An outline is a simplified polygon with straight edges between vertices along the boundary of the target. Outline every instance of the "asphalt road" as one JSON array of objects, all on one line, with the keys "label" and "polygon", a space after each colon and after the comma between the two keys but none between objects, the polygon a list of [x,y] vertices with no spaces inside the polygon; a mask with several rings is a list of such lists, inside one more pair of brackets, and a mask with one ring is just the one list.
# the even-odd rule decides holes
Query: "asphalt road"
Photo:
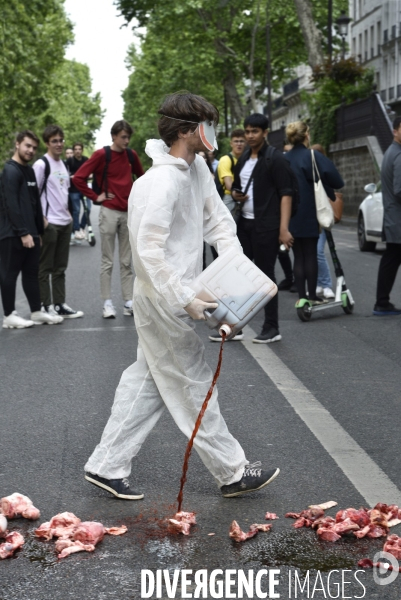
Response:
[{"label": "asphalt road", "polygon": [[[166,536],[162,520],[174,512],[186,442],[167,412],[152,432],[135,461],[131,478],[135,488],[145,492],[144,501],[128,502],[116,500],[83,480],[83,465],[99,439],[112,405],[114,391],[123,370],[135,360],[137,339],[133,319],[123,316],[117,268],[113,276],[114,300],[119,312],[115,320],[102,320],[98,278],[100,245],[72,247],[67,275],[67,303],[86,312],[84,318],[28,330],[0,330],[0,424],[0,496],[18,492],[28,495],[43,514],[37,524],[20,519],[10,522],[11,528],[26,534],[26,546],[14,558],[0,562],[0,600],[100,600],[141,598],[141,569],[195,570],[234,569],[257,573],[261,569],[277,569],[279,583],[275,590],[283,598],[358,598],[400,600],[401,576],[389,586],[375,584],[371,571],[355,575],[358,560],[383,548],[380,540],[358,540],[350,536],[336,543],[319,542],[312,530],[294,530],[284,513],[304,509],[310,504],[336,500],[340,508],[366,506],[376,497],[401,494],[401,466],[399,455],[401,417],[400,404],[400,317],[380,318],[371,316],[380,253],[359,253],[353,228],[337,226],[334,232],[338,252],[356,303],[353,315],[345,315],[340,307],[314,315],[309,324],[300,322],[294,309],[295,297],[288,292],[280,292],[280,326],[283,340],[269,347],[237,342],[226,343],[219,385],[220,406],[231,431],[241,442],[250,461],[281,467],[280,477],[263,491],[236,499],[222,499],[211,477],[196,454],[191,457],[183,509],[196,511],[198,524],[189,537]],[[63,511],[73,512],[83,520],[98,520],[108,526],[126,523],[129,531],[122,537],[107,536],[92,553],[79,553],[57,562],[53,542],[35,541],[31,532],[40,523]],[[270,531],[239,545],[228,538],[229,523],[235,518],[245,530],[253,522],[263,522],[266,510],[279,514]],[[196,326],[206,346],[209,363],[215,368],[219,346],[208,341],[206,324]],[[302,582],[310,572],[309,592],[291,587],[295,571]],[[26,316],[27,304],[19,287],[17,309]],[[393,300],[400,305],[401,276],[393,290]],[[258,331],[262,322],[259,315],[250,326]],[[343,579],[350,582],[341,589],[336,586]],[[206,598],[223,597],[209,592]],[[401,536],[401,525],[393,529]],[[168,597],[164,586],[161,597]]]}]

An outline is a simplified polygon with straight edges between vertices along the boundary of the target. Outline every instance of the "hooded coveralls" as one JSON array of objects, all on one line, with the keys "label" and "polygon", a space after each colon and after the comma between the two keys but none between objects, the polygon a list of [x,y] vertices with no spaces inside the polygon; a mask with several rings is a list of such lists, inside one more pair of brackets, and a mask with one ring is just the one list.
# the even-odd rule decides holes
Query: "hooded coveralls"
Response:
[{"label": "hooded coveralls", "polygon": [[[116,391],[112,412],[99,444],[85,466],[85,470],[108,479],[126,478],[131,472],[131,462],[166,407],[182,432],[189,438],[203,402],[212,381],[213,374],[205,359],[203,344],[194,329],[194,323],[184,309],[194,298],[195,294],[188,284],[202,271],[203,240],[217,247],[218,254],[231,247],[240,247],[236,234],[236,226],[229,212],[218,195],[213,179],[203,158],[197,156],[190,167],[184,159],[172,157],[162,140],[148,140],[145,151],[153,160],[153,167],[134,183],[129,199],[128,222],[136,278],[134,284],[134,315],[139,342],[136,362],[124,371]],[[215,478],[219,486],[228,485],[241,479],[247,461],[243,450],[238,442],[230,433],[220,411],[215,388],[193,445],[204,463]]]}]

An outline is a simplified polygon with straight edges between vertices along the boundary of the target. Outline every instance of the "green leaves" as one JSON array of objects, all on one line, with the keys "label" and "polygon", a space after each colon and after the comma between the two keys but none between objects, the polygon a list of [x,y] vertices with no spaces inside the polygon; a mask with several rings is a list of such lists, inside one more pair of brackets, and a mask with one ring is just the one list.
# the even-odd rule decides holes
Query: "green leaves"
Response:
[{"label": "green leaves", "polygon": [[86,66],[64,60],[65,49],[73,39],[73,27],[64,10],[64,0],[32,0],[28,2],[17,0],[10,0],[0,3],[0,135],[3,142],[0,149],[0,164],[8,158],[12,149],[14,136],[18,130],[30,128],[40,135],[46,123],[55,121],[64,126],[66,135],[74,139],[76,135],[90,142],[93,138],[94,131],[100,126],[101,115],[99,95],[91,96],[91,85],[89,71]]}]

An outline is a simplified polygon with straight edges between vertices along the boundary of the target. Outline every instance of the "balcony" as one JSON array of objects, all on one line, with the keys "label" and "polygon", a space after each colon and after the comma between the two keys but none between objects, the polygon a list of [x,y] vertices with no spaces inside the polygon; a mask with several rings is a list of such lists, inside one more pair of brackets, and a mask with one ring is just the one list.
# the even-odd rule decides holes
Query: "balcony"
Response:
[{"label": "balcony", "polygon": [[299,79],[297,78],[288,83],[283,86],[283,96],[285,97],[291,95],[295,93],[299,90]]}]

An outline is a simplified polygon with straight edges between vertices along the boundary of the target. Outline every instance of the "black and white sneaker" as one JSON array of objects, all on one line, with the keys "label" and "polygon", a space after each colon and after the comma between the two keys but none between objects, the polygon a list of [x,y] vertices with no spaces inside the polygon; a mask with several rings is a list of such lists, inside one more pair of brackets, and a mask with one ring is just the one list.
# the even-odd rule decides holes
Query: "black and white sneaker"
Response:
[{"label": "black and white sneaker", "polygon": [[55,312],[60,316],[61,316],[65,319],[72,319],[77,318],[85,316],[84,315],[83,311],[76,311],[74,310],[65,303],[61,303],[63,304],[55,304],[54,307]]},{"label": "black and white sneaker", "polygon": [[[241,329],[234,337],[227,341],[241,341],[244,339],[244,335],[242,330]],[[221,342],[222,338],[222,336],[218,333],[216,333],[208,336],[211,341],[220,342]]]},{"label": "black and white sneaker", "polygon": [[264,344],[276,342],[281,340],[282,336],[280,335],[278,330],[274,328],[271,328],[267,330],[263,329],[260,335],[256,336],[252,341],[254,342],[252,343],[257,343]]},{"label": "black and white sneaker", "polygon": [[99,487],[108,491],[118,498],[126,500],[138,500],[143,499],[144,495],[131,489],[127,478],[111,480],[103,478],[97,475],[89,472],[85,474],[85,479],[91,483]]},{"label": "black and white sneaker", "polygon": [[232,484],[220,487],[223,497],[233,497],[258,490],[264,487],[273,481],[277,477],[280,472],[279,468],[272,469],[267,471],[261,470],[261,462],[260,461],[246,465],[244,473],[242,477],[239,481]]}]

